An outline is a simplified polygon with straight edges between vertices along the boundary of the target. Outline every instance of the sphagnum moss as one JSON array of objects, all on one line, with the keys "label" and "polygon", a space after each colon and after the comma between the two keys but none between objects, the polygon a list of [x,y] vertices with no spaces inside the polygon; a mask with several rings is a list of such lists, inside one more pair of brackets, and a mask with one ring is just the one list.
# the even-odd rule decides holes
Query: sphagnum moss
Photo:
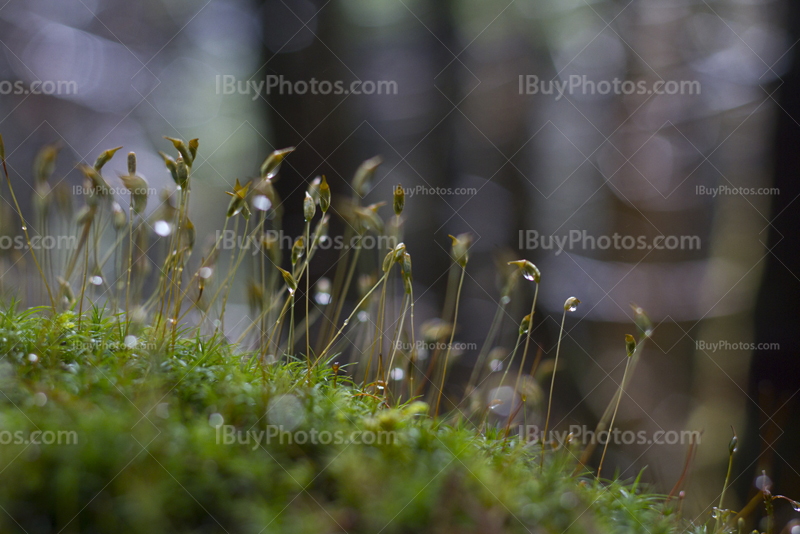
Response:
[{"label": "sphagnum moss", "polygon": [[[487,414],[501,402],[492,398],[462,414],[439,414],[457,320],[470,243],[467,233],[452,239],[453,277],[441,324],[427,328],[434,340],[450,339],[443,360],[433,356],[426,370],[417,368],[411,254],[404,243],[390,245],[382,265],[375,264],[359,279],[360,299],[339,325],[356,271],[363,236],[389,237],[379,211],[384,203],[361,206],[381,158],[366,160],[355,173],[352,199],[338,206],[325,177],[311,183],[304,201],[305,230],[291,249],[289,269],[282,269],[283,255],[266,230],[281,228],[283,209],[272,184],[291,148],[275,151],[264,160],[256,186],[236,180],[227,213],[238,237],[240,216],[245,219],[243,240],[259,243],[260,260],[244,265],[256,294],[257,317],[234,344],[227,340],[223,326],[226,304],[246,249],[232,250],[226,273],[219,270],[220,238],[196,260],[191,259],[195,240],[190,214],[191,170],[200,142],[169,138],[177,157],[161,154],[177,189],[161,194],[165,204],[152,216],[167,247],[156,272],[148,274],[143,256],[133,253],[146,238],[146,181],[136,174],[136,155],[128,154],[127,174],[119,177],[131,194],[127,233],[121,199],[115,198],[100,172],[121,147],[102,152],[93,167],[82,167],[88,184],[85,209],[77,215],[75,247],[67,252],[66,269],[54,275],[60,289],[56,299],[49,291],[48,272],[38,269],[52,306],[19,311],[15,300],[0,312],[0,388],[0,419],[10,436],[31,436],[34,431],[73,440],[69,443],[0,440],[0,463],[9,483],[0,485],[3,532],[26,532],[112,529],[117,532],[198,531],[221,527],[229,532],[348,530],[359,532],[444,531],[458,525],[466,530],[524,532],[534,528],[552,532],[580,531],[669,533],[709,531],[711,517],[694,524],[682,520],[662,497],[644,492],[638,481],[589,482],[582,470],[594,447],[590,444],[581,452],[569,438],[544,460],[545,437],[539,455],[525,438],[508,433],[515,409],[505,424],[487,424]],[[353,256],[343,253],[325,311],[311,314],[309,265],[328,229],[329,211],[343,216],[346,236],[358,236]],[[614,421],[622,393],[652,329],[641,308],[633,308],[642,335],[637,345],[629,335],[625,376],[597,428]],[[396,262],[400,264],[403,293],[387,359],[383,358],[387,298],[396,290],[387,283]],[[295,353],[294,293],[305,276],[304,354]],[[527,336],[514,391],[521,398],[520,379],[531,336],[537,292],[529,315],[524,318],[513,354]],[[737,514],[717,509],[712,533],[736,532],[749,508]],[[395,237],[400,237],[405,198],[399,185],[392,196]],[[105,264],[112,253],[120,258],[122,284],[105,284]],[[531,262],[512,262],[524,278],[539,284],[540,272]],[[379,357],[376,364],[344,337],[347,328]],[[101,279],[106,303],[84,282],[90,272]],[[39,175],[50,176],[57,150],[37,165]],[[566,301],[556,354],[557,365],[565,317],[579,302],[573,297]],[[414,395],[426,389],[438,396],[433,410]],[[321,316],[316,354],[311,349],[311,328]],[[411,350],[404,349],[406,314],[410,308]],[[470,380],[467,396],[482,386],[480,369]],[[111,250],[100,251],[106,231],[116,234]],[[497,331],[494,321],[482,353],[492,349]],[[544,431],[548,428],[555,378],[554,367]],[[402,361],[403,379],[395,377],[394,361]],[[765,493],[767,505],[788,498]],[[260,214],[250,230],[251,203]],[[391,437],[381,441],[355,439],[365,435]],[[317,205],[324,213],[310,232]],[[289,312],[289,337],[281,343]],[[219,312],[214,307],[219,294],[225,294]],[[51,210],[38,209],[44,224]],[[80,299],[70,287],[81,282]],[[362,311],[368,320],[350,323]],[[83,252],[83,270],[74,271]],[[380,299],[371,298],[380,286]]]}]

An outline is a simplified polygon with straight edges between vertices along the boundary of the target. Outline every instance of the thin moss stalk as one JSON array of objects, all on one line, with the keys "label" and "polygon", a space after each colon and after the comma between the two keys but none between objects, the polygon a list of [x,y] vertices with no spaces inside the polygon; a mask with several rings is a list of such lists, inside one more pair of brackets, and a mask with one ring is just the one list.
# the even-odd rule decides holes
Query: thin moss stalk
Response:
[{"label": "thin moss stalk", "polygon": [[611,434],[624,389],[624,385],[632,357],[635,350],[635,338],[629,334],[626,337],[626,346],[627,354],[625,367],[622,380],[619,387],[619,392],[609,428],[606,441],[598,468],[597,479],[600,479],[604,460],[610,439]]},{"label": "thin moss stalk", "polygon": [[561,342],[563,335],[566,313],[575,310],[580,301],[574,297],[570,297],[565,302],[559,334],[556,353],[550,387],[547,412],[544,429],[541,439],[540,471],[543,469],[546,444],[548,442],[547,435],[553,395],[556,373],[558,366],[558,362]]},{"label": "thin moss stalk", "polygon": [[26,223],[11,184],[9,175],[7,170],[5,149],[2,135],[0,135],[0,160],[13,201],[22,225],[22,230],[25,235],[27,244],[38,271],[47,291],[51,306],[52,311],[55,316],[56,308],[50,287],[39,263],[31,243]]},{"label": "thin moss stalk", "polygon": [[457,323],[461,292],[466,269],[464,264],[461,268],[461,275],[459,281],[458,289],[456,293],[456,298],[454,310],[454,317],[449,340],[442,370],[442,377],[438,393],[436,406],[434,414],[439,414],[440,404],[443,393],[445,381],[452,345],[457,324]]}]

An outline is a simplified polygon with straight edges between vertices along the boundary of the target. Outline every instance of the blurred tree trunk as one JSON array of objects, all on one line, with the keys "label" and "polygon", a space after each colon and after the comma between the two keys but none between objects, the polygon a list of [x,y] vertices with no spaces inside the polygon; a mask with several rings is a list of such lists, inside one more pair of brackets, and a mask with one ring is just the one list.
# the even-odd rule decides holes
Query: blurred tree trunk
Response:
[{"label": "blurred tree trunk", "polygon": [[[778,113],[773,146],[774,154],[774,186],[780,193],[773,196],[767,247],[772,251],[766,256],[764,277],[755,311],[756,345],[752,363],[748,394],[753,402],[749,403],[746,438],[739,462],[743,475],[738,486],[741,495],[751,497],[755,494],[754,480],[764,470],[774,483],[772,491],[795,498],[800,497],[800,460],[797,453],[800,448],[800,436],[798,426],[798,389],[800,385],[800,282],[800,207],[795,202],[800,194],[800,98],[800,56],[795,48],[790,70],[783,77],[783,83],[778,92],[778,102],[783,111]],[[800,5],[791,1],[787,7],[786,27],[794,44],[800,36]],[[790,511],[777,506],[776,512],[785,514],[777,523],[785,522]],[[766,345],[759,344],[780,344],[777,350]]]},{"label": "blurred tree trunk", "polygon": [[[353,6],[316,0],[307,27],[282,50],[265,45],[263,61],[268,63],[254,77],[258,83],[268,75],[277,75],[290,82],[315,80],[342,81],[347,88],[354,80],[397,82],[397,95],[358,95],[268,94],[266,106],[272,128],[270,149],[297,145],[297,151],[285,161],[277,187],[285,210],[284,230],[291,236],[303,232],[302,197],[309,181],[318,175],[325,173],[335,199],[329,235],[343,235],[346,226],[337,210],[336,197],[352,197],[350,183],[359,163],[377,154],[384,157],[370,192],[361,204],[391,200],[393,189],[399,182],[405,187],[451,187],[454,175],[454,138],[452,106],[447,101],[456,102],[459,94],[457,71],[447,68],[457,51],[452,1],[439,1],[422,6],[412,3],[400,9],[400,17],[381,19],[385,2],[363,7],[362,17],[376,17],[369,25],[354,15]],[[405,213],[405,239],[414,243],[414,277],[422,286],[435,288],[426,298],[438,310],[447,278],[438,276],[447,270],[450,260],[433,241],[449,247],[446,233],[433,236],[430,225],[439,226],[450,214],[436,208],[442,202],[437,195],[420,195],[407,200]],[[333,279],[339,250],[320,250],[311,266],[312,280],[323,275]],[[295,13],[298,2],[262,1],[262,23],[268,31],[270,17]],[[313,41],[295,52],[293,40],[302,37],[313,28]],[[377,251],[363,252],[360,260],[366,267]],[[387,221],[391,214],[391,206],[381,208],[380,215]]]}]

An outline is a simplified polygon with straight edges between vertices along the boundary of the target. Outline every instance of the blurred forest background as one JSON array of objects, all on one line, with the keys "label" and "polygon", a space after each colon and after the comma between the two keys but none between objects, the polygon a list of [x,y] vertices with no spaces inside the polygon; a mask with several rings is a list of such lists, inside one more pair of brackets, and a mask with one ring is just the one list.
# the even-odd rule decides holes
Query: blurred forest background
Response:
[{"label": "blurred forest background", "polygon": [[[82,180],[77,162],[92,163],[101,151],[119,145],[138,154],[140,172],[159,190],[172,182],[157,151],[171,148],[162,135],[201,139],[193,174],[193,219],[201,239],[222,227],[233,181],[256,176],[262,159],[275,148],[298,147],[284,164],[277,187],[284,201],[286,231],[302,232],[302,198],[310,179],[325,173],[334,193],[350,195],[348,183],[361,161],[378,154],[385,158],[366,203],[390,199],[395,186],[451,189],[406,198],[406,242],[414,256],[418,323],[441,314],[450,258],[448,234],[472,233],[475,239],[465,285],[457,341],[482,345],[498,303],[497,262],[525,257],[540,266],[543,281],[533,339],[552,357],[564,300],[574,294],[585,303],[568,318],[554,419],[558,428],[595,423],[618,386],[624,368],[622,337],[632,329],[631,301],[643,306],[657,326],[616,423],[624,430],[703,430],[687,489],[686,514],[706,513],[720,496],[732,424],[740,437],[731,507],[741,507],[755,490],[755,477],[766,469],[780,493],[800,498],[797,391],[800,386],[797,352],[798,262],[798,122],[797,7],[774,0],[119,0],[0,0],[0,81],[75,80],[78,92],[67,95],[3,94],[0,98],[0,126],[8,151],[9,171],[24,210],[32,206],[32,162],[42,144],[62,143],[54,181],[67,191]],[[526,250],[520,247],[520,230],[546,235],[585,231],[591,235],[700,236],[700,250]],[[520,94],[520,75],[564,81],[574,74],[592,80],[699,81],[701,94],[568,95]],[[397,95],[219,94],[219,75],[258,83],[274,75],[289,80],[396,81]],[[680,476],[688,445],[634,444],[609,448],[609,459],[627,479],[647,465],[644,478],[666,493]],[[513,347],[519,318],[527,313],[532,289],[520,285],[509,306],[500,342]],[[698,187],[778,187],[777,195],[698,195]],[[466,350],[459,358],[449,388],[457,392],[469,375],[478,351]],[[1,259],[4,287],[20,287],[25,272],[8,253]],[[245,282],[235,290],[230,313],[248,314]],[[337,260],[332,250],[311,266],[312,277],[333,276],[325,266]],[[3,202],[2,234],[18,233],[10,207]],[[752,351],[736,343],[780,343],[780,350]],[[734,349],[707,350],[697,343],[729,342]],[[109,168],[124,173],[124,158],[118,157]],[[331,234],[342,233],[342,221],[332,220]]]}]

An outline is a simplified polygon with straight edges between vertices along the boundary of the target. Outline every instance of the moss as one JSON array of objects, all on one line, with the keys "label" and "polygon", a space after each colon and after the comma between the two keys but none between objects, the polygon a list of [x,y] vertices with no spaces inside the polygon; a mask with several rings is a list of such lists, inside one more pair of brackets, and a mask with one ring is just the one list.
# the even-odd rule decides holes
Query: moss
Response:
[{"label": "moss", "polygon": [[12,306],[0,315],[0,350],[5,357],[0,365],[2,440],[0,463],[4,483],[0,487],[2,532],[226,532],[578,532],[675,532],[684,527],[668,514],[662,515],[663,498],[648,494],[636,485],[616,482],[604,486],[589,478],[572,476],[575,450],[550,453],[540,473],[536,447],[481,434],[469,425],[450,426],[428,418],[428,406],[418,401],[390,407],[360,391],[341,373],[334,386],[333,371],[326,365],[315,366],[309,382],[306,362],[285,361],[260,369],[247,369],[248,356],[214,340],[179,339],[173,351],[155,348],[145,330],[132,348],[122,343],[118,322],[97,310],[78,327],[71,312],[51,318],[37,312],[17,312]]}]

